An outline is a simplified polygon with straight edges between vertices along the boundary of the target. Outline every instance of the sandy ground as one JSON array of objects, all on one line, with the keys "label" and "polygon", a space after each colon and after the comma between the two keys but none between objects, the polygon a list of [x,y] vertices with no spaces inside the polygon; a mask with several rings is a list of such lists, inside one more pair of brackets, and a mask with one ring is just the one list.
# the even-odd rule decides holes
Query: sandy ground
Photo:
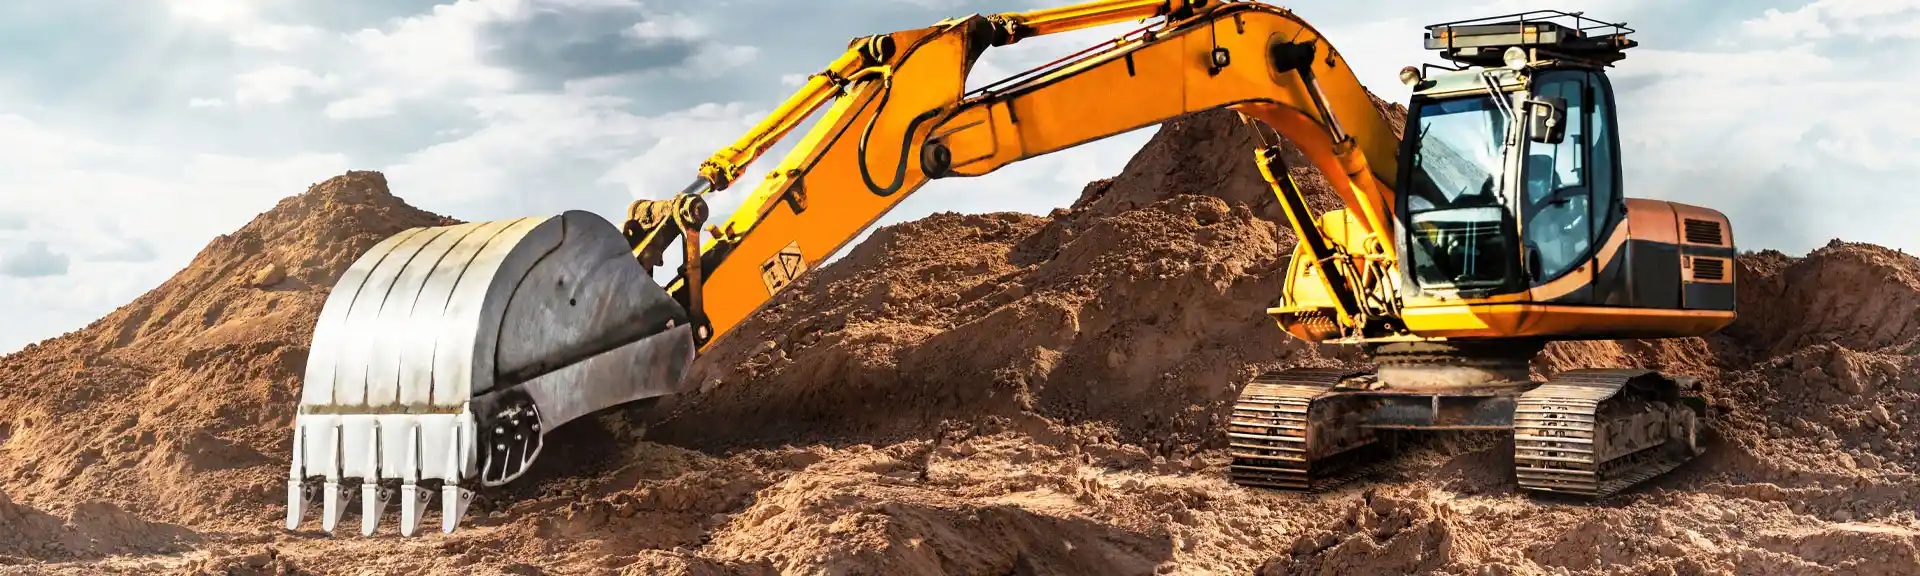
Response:
[{"label": "sandy ground", "polygon": [[[469,526],[452,535],[344,537],[281,530],[288,431],[313,322],[332,280],[364,249],[403,228],[453,221],[406,206],[376,173],[354,172],[314,186],[210,245],[175,278],[92,325],[0,359],[0,573],[382,574],[403,573],[548,574],[1920,574],[1920,521],[1915,518],[1920,442],[1905,430],[1920,400],[1920,260],[1881,247],[1837,242],[1798,259],[1766,251],[1740,257],[1740,322],[1712,338],[1555,344],[1537,363],[1541,375],[1576,367],[1629,364],[1697,376],[1710,405],[1709,454],[1642,488],[1596,505],[1518,495],[1510,476],[1511,442],[1498,434],[1403,436],[1397,456],[1367,478],[1319,496],[1242,489],[1225,482],[1220,422],[1239,385],[1259,371],[1290,365],[1354,365],[1352,353],[1286,339],[1261,312],[1278,294],[1293,241],[1246,155],[1252,137],[1226,112],[1170,122],[1118,177],[1089,184],[1079,201],[1048,216],[942,214],[880,230],[844,258],[796,284],[696,364],[697,392],[613,411],[563,428],[531,477],[478,501]],[[1332,207],[1322,179],[1300,170],[1318,208]]]}]

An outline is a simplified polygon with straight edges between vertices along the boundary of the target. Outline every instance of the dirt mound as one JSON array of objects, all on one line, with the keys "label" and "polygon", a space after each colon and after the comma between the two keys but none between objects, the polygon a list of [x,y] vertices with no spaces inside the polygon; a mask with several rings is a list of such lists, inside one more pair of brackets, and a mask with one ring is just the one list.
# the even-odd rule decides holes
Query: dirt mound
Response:
[{"label": "dirt mound", "polygon": [[1740,321],[1727,331],[1770,357],[1818,343],[1832,343],[1856,350],[1872,350],[1912,344],[1920,334],[1920,265],[1913,256],[1885,247],[1836,240],[1802,258],[1792,258],[1770,251],[1741,257]]},{"label": "dirt mound", "polygon": [[[1211,110],[1167,123],[1117,177],[1089,185],[1075,204],[1044,219],[1015,214],[943,215],[881,229],[846,257],[791,286],[766,312],[745,322],[695,368],[702,390],[662,403],[669,416],[653,432],[662,441],[716,448],[738,443],[867,434],[867,440],[927,431],[943,418],[970,418],[1030,411],[1071,422],[1098,420],[1118,423],[1125,439],[1188,454],[1208,438],[1239,383],[1260,369],[1282,363],[1327,362],[1313,346],[1282,336],[1263,312],[1279,294],[1293,245],[1292,233],[1275,225],[1271,191],[1245,154],[1254,135],[1232,112]],[[1326,184],[1301,177],[1315,204],[1338,205]],[[716,422],[753,422],[752,427],[714,426]]]},{"label": "dirt mound", "polygon": [[311,330],[329,287],[355,258],[379,240],[410,227],[453,222],[406,205],[387,191],[383,175],[352,171],[282,201],[234,233],[215,238],[180,274],[86,328],[35,344],[0,360],[0,401],[10,409],[0,422],[0,478],[16,498],[50,508],[86,510],[92,500],[108,501],[142,515],[204,525],[235,519],[237,524],[258,526],[270,503],[283,499],[287,434]]},{"label": "dirt mound", "polygon": [[13,502],[4,492],[0,492],[0,566],[17,564],[82,559],[134,552],[175,552],[187,550],[199,540],[198,535],[181,527],[148,522],[134,516],[111,504],[99,502],[89,502],[78,505],[65,517],[59,517]]}]

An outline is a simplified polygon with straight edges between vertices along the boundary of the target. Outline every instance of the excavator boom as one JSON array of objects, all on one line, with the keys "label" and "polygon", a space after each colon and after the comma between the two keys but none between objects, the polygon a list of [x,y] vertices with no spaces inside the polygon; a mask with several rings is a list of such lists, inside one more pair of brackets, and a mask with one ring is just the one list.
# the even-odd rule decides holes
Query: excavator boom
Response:
[{"label": "excavator boom", "polygon": [[[700,301],[715,338],[729,331],[802,273],[832,255],[906,197],[936,178],[983,176],[1001,167],[1207,109],[1229,107],[1301,147],[1359,215],[1375,260],[1392,261],[1391,216],[1398,140],[1339,54],[1315,30],[1289,12],[1263,3],[1097,2],[1024,14],[967,17],[933,27],[856,40],[847,54],[812,79],[756,129],[707,161],[691,190],[720,190],[796,121],[824,107],[823,116],[702,247]],[[1136,19],[1146,14],[1163,19],[1057,63],[967,93],[967,72],[983,51],[1031,36]],[[684,273],[667,288],[685,303],[691,290]],[[1295,230],[1302,237],[1321,235],[1304,211]],[[1335,294],[1358,290],[1341,280],[1348,272],[1332,271]],[[1360,296],[1349,296],[1348,316],[1360,316]],[[1328,263],[1337,258],[1329,242],[1318,242]]]}]

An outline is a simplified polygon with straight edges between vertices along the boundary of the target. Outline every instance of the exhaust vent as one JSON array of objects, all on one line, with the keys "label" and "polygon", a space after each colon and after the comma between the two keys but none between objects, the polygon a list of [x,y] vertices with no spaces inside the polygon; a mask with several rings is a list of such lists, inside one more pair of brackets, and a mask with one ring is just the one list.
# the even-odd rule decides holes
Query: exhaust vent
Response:
[{"label": "exhaust vent", "polygon": [[1692,258],[1694,281],[1722,281],[1726,280],[1725,271],[1727,260],[1716,258]]},{"label": "exhaust vent", "polygon": [[1724,244],[1722,226],[1718,222],[1694,219],[1684,219],[1684,235],[1686,242],[1696,244],[1719,245]]}]

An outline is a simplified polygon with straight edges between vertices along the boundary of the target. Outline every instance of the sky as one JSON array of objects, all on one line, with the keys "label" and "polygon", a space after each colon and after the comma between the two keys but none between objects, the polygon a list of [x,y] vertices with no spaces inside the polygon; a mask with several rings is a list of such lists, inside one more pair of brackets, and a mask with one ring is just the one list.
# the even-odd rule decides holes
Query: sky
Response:
[{"label": "sky", "polygon": [[[666,197],[691,180],[700,161],[737,137],[858,36],[927,26],[949,16],[1027,10],[1060,4],[1041,0],[71,0],[0,4],[0,354],[83,326],[166,280],[212,238],[236,229],[286,196],[350,169],[382,170],[396,195],[421,208],[471,221],[588,210],[618,219],[632,199]],[[1627,195],[1711,206],[1729,214],[1742,247],[1800,254],[1838,238],[1920,250],[1920,107],[1911,96],[1920,90],[1920,0],[1395,0],[1365,1],[1281,1],[1327,35],[1371,89],[1388,100],[1405,101],[1399,68],[1435,60],[1420,45],[1424,24],[1542,8],[1573,10],[1634,26],[1641,44],[1613,73],[1620,94]],[[884,225],[940,212],[1046,211],[1071,203],[1086,182],[1116,174],[1155,129],[1149,128],[1011,166],[982,178],[936,180],[878,223]],[[968,83],[977,87],[1124,32],[1124,25],[1020,42],[988,52]],[[719,222],[758,181],[750,179],[711,199]],[[780,145],[748,174],[772,165],[789,147]]]}]

